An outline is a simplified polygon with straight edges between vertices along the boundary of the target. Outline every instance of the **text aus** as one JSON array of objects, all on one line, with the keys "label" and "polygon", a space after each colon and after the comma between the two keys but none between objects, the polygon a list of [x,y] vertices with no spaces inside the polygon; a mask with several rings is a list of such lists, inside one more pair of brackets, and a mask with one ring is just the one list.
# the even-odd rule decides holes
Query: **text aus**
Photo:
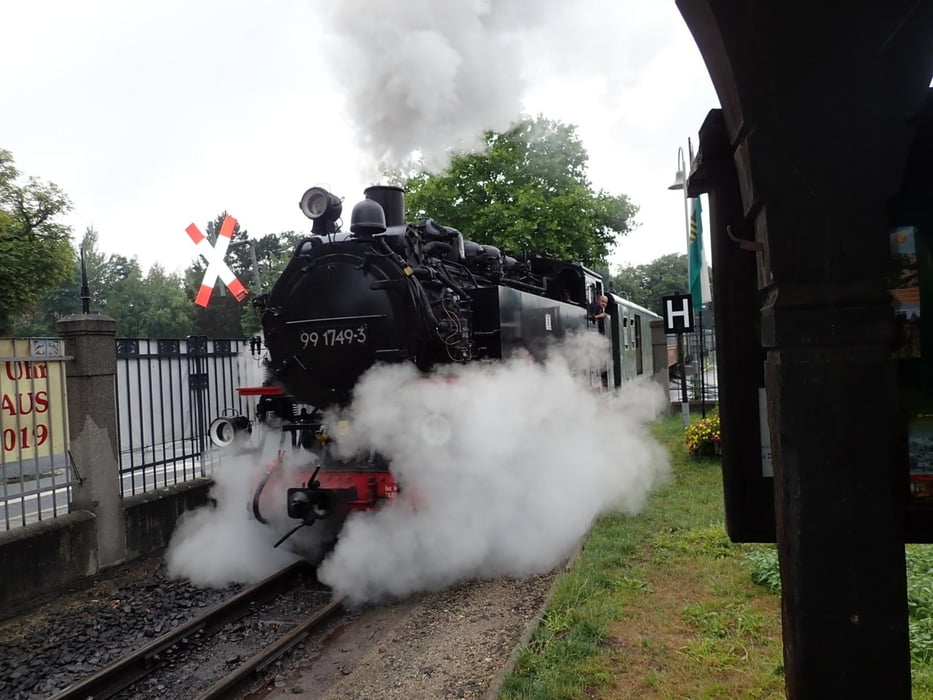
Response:
[{"label": "text aus", "polygon": [[2,430],[0,441],[4,453],[17,453],[28,452],[45,447],[51,435],[49,415],[48,367],[47,363],[18,360],[5,361],[0,384],[0,423]]}]

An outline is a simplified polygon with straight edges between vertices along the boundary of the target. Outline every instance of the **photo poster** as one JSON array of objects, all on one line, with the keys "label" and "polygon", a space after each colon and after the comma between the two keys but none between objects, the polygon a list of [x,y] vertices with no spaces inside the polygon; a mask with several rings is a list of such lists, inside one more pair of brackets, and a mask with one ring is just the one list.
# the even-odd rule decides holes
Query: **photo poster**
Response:
[{"label": "photo poster", "polygon": [[922,413],[913,416],[909,428],[908,447],[910,470],[910,481],[911,495],[916,498],[933,499],[933,413]]},{"label": "photo poster", "polygon": [[892,270],[889,290],[894,304],[897,334],[894,355],[896,359],[913,358],[920,358],[922,349],[920,320],[921,316],[920,277],[917,252],[915,226],[897,227],[890,234],[890,247],[892,263]]},{"label": "photo poster", "polygon": [[928,344],[925,358],[923,352],[924,331],[921,322],[921,280],[928,280],[931,270],[925,269],[924,242],[916,226],[902,226],[890,230],[891,275],[888,286],[895,312],[895,344],[893,355],[897,360],[902,403],[906,414],[909,468],[911,496],[933,506],[933,355]]}]

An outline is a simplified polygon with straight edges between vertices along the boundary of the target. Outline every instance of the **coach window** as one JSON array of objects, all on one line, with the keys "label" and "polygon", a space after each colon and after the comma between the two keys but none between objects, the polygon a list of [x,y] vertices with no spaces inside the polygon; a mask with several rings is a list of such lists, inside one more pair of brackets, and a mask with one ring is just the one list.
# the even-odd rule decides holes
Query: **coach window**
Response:
[{"label": "coach window", "polygon": [[639,375],[643,374],[644,370],[642,348],[641,325],[641,317],[637,314],[635,314],[633,320],[635,337],[634,339],[634,343],[636,351],[636,374]]}]

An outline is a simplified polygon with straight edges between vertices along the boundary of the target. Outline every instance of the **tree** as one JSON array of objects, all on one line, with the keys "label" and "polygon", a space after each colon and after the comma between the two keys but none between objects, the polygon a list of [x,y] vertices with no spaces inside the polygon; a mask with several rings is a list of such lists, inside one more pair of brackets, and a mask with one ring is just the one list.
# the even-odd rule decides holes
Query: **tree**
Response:
[{"label": "tree", "polygon": [[[276,234],[267,234],[252,242],[255,247],[255,252],[258,269],[258,286],[257,273],[253,269],[250,246],[244,246],[233,249],[234,258],[231,267],[249,290],[253,300],[258,294],[269,292],[289,260],[298,241],[307,235],[289,231]],[[243,306],[241,325],[243,333],[248,336],[254,335],[260,332],[261,322],[259,314],[249,299]]]},{"label": "tree", "polygon": [[[194,308],[185,296],[183,282],[179,275],[166,273],[160,266],[154,266],[145,276],[136,258],[105,254],[98,249],[98,234],[93,228],[87,228],[79,248],[83,250],[89,295],[89,311],[97,313],[105,313],[117,321],[116,333],[118,337],[169,338],[185,337],[194,331]],[[44,295],[35,312],[18,317],[13,324],[14,334],[25,336],[42,336],[55,335],[55,321],[67,314],[82,313],[81,296],[82,279],[80,259],[75,256],[71,277]]]},{"label": "tree", "polygon": [[70,228],[58,221],[59,217],[70,210],[71,205],[66,195],[53,183],[44,183],[30,176],[24,184],[19,184],[20,172],[16,170],[11,152],[0,149],[0,336],[11,334],[13,318],[33,310],[46,292],[55,289],[72,275],[74,268],[74,250],[69,239]]},{"label": "tree", "polygon": [[612,290],[617,294],[658,314],[662,313],[662,296],[687,293],[687,256],[683,254],[668,254],[656,259],[649,263],[637,266],[620,267],[611,278]]},{"label": "tree", "polygon": [[433,175],[423,171],[396,180],[407,190],[407,208],[416,217],[429,216],[440,223],[457,228],[468,238],[482,244],[494,245],[512,254],[538,252],[591,265],[603,263],[619,236],[632,230],[637,209],[625,195],[611,195],[603,190],[595,191],[586,176],[587,154],[573,126],[539,117],[524,118],[503,134],[490,131],[485,134],[486,150],[482,153],[463,153],[454,155],[448,168],[441,174]]},{"label": "tree", "polygon": [[141,338],[182,338],[192,334],[195,327],[195,315],[194,306],[186,296],[182,278],[176,274],[169,274],[159,265],[153,265],[143,277],[134,258],[129,275],[116,286],[120,291],[111,302],[114,317],[118,321],[117,333],[120,337]]}]

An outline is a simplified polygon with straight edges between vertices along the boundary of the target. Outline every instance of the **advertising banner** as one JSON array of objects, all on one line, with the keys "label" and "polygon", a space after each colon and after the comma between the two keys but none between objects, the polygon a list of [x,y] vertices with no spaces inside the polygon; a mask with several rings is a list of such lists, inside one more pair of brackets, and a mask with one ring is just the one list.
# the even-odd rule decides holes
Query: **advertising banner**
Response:
[{"label": "advertising banner", "polygon": [[56,339],[0,339],[0,464],[28,461],[65,453],[69,443],[63,341]]}]

